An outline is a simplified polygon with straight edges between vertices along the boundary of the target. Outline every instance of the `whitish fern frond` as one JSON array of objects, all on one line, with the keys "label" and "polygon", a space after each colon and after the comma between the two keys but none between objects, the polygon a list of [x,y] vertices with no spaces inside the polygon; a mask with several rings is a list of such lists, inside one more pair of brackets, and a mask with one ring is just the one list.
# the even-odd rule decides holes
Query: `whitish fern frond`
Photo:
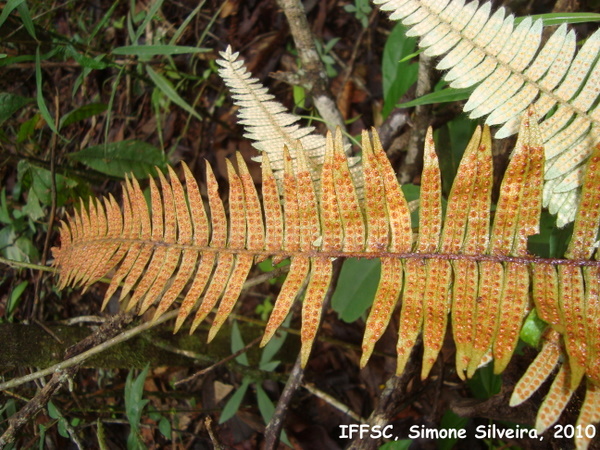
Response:
[{"label": "whitish fern frond", "polygon": [[595,32],[576,53],[576,41],[574,32],[563,25],[557,29],[542,48],[541,43],[542,21],[526,18],[516,25],[514,17],[501,8],[492,14],[490,1],[481,5],[476,1],[465,4],[464,0],[373,0],[389,13],[392,20],[401,20],[409,29],[407,35],[420,37],[420,45],[428,56],[445,55],[436,68],[447,71],[445,77],[451,87],[460,88],[476,87],[464,108],[474,118],[487,115],[486,123],[490,125],[503,125],[494,137],[501,138],[516,133],[522,112],[532,104],[541,118],[540,130],[546,154],[544,205],[558,215],[558,225],[562,226],[574,219],[585,162],[600,139],[600,109],[598,102],[600,91],[600,31]]},{"label": "whitish fern frond", "polygon": [[205,211],[197,184],[184,164],[185,189],[170,168],[169,180],[159,174],[159,185],[150,180],[150,209],[135,178],[125,182],[123,211],[110,196],[102,202],[92,200],[61,227],[61,247],[52,249],[64,284],[87,286],[106,273],[114,270],[113,280],[107,292],[107,300],[122,283],[121,298],[130,293],[128,308],[138,305],[141,313],[159,299],[155,319],[164,313],[188,284],[176,323],[176,330],[196,308],[191,332],[217,307],[209,334],[211,340],[232,311],[255,259],[290,257],[291,266],[266,327],[263,345],[270,339],[288,314],[292,304],[306,286],[302,307],[301,358],[305,365],[319,326],[323,301],[332,279],[332,263],[335,258],[380,258],[382,267],[376,297],[367,320],[361,365],[366,364],[401,299],[397,371],[401,373],[421,332],[424,346],[422,377],[426,377],[441,351],[451,312],[453,336],[457,347],[456,366],[460,377],[469,377],[492,355],[496,374],[504,370],[514,352],[525,315],[534,305],[550,327],[542,353],[546,359],[534,361],[510,403],[522,402],[548,377],[554,366],[561,365],[551,390],[540,411],[537,428],[547,429],[557,418],[584,377],[589,389],[579,422],[584,425],[598,421],[600,373],[600,266],[595,241],[600,225],[600,146],[590,158],[582,198],[565,260],[543,259],[527,254],[527,238],[539,232],[544,156],[537,120],[528,112],[523,119],[516,147],[508,167],[491,227],[490,200],[492,181],[491,138],[489,128],[477,129],[465,152],[449,197],[445,219],[441,207],[441,175],[430,129],[427,135],[420,201],[419,238],[414,246],[409,210],[394,173],[376,134],[363,133],[365,200],[359,200],[340,136],[328,135],[318,191],[312,179],[307,155],[300,150],[295,168],[289,151],[284,149],[282,193],[278,188],[266,154],[263,166],[263,199],[262,203],[242,158],[237,156],[238,171],[228,161],[229,189],[229,219],[225,212],[211,168],[207,165],[206,173],[209,211]]},{"label": "whitish fern frond", "polygon": [[[301,148],[307,155],[308,168],[314,181],[318,181],[321,170],[325,157],[325,137],[314,132],[314,127],[303,127],[298,124],[300,117],[290,113],[282,104],[275,100],[273,95],[268,93],[267,89],[247,71],[242,60],[238,59],[240,53],[234,52],[229,45],[226,50],[220,53],[222,59],[216,61],[220,65],[219,74],[232,93],[235,104],[240,108],[238,113],[240,120],[246,131],[245,136],[253,141],[252,145],[258,150],[267,154],[269,159],[274,176],[278,180],[283,180],[284,160],[283,150],[285,146],[290,153],[294,170],[297,163],[297,149]],[[354,156],[348,160],[355,184],[362,196],[362,173],[359,166],[360,158]]]},{"label": "whitish fern frond", "polygon": [[314,170],[323,164],[325,152],[325,137],[314,133],[314,127],[302,127],[297,123],[301,118],[287,112],[286,108],[280,103],[274,100],[274,96],[268,93],[266,88],[246,70],[243,61],[238,59],[239,53],[234,52],[229,45],[226,50],[220,53],[222,59],[216,61],[220,65],[219,74],[231,91],[235,104],[240,107],[239,115],[241,124],[246,128],[245,136],[253,141],[253,145],[257,150],[268,153],[272,168],[276,172],[284,170],[284,159],[282,149],[286,146],[292,154],[292,158],[295,160],[296,141],[300,141],[304,150],[312,161],[312,169]]}]

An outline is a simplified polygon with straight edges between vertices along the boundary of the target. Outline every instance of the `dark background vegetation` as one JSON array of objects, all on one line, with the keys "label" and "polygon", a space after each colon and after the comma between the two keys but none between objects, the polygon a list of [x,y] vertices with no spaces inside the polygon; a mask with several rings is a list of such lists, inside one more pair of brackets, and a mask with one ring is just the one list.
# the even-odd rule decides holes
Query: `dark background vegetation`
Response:
[{"label": "dark background vegetation", "polygon": [[[138,45],[167,44],[177,35],[176,45],[205,48],[203,52],[168,56],[113,54],[113,49],[132,44],[129,27],[138,30],[152,5],[149,1],[31,1],[27,3],[38,41],[31,38],[18,11],[9,14],[0,29],[0,93],[5,96],[0,103],[0,257],[42,265],[52,262],[50,247],[57,244],[56,223],[90,194],[119,196],[123,173],[133,170],[138,176],[185,160],[202,184],[204,159],[213,165],[224,194],[227,188],[224,160],[240,150],[247,160],[256,154],[236,120],[236,109],[216,71],[218,54],[229,44],[244,57],[248,69],[288,108],[325,132],[303,90],[269,77],[272,72],[297,72],[299,63],[285,17],[274,0],[166,1],[140,31]],[[203,449],[221,443],[227,448],[259,448],[264,440],[265,416],[278,400],[298,350],[299,317],[296,311],[279,354],[263,356],[254,344],[246,361],[238,358],[186,383],[174,384],[259,337],[282,281],[277,279],[244,292],[235,312],[241,335],[223,328],[215,345],[205,346],[206,329],[188,337],[185,331],[173,338],[168,324],[87,364],[74,376],[72,390],[63,389],[18,433],[14,448],[127,448],[131,447]],[[305,387],[298,389],[288,406],[284,424],[288,441],[298,448],[345,448],[352,440],[342,438],[340,426],[357,422],[334,406],[335,401],[362,418],[369,416],[395,366],[396,322],[387,330],[366,369],[358,370],[364,317],[349,323],[339,320],[340,307],[326,311],[320,333],[304,376]],[[79,290],[57,290],[55,276],[38,270],[3,266],[0,271],[0,348],[0,382],[18,377],[61,360],[65,347],[82,339],[119,308],[115,301],[101,314],[100,306],[107,284],[97,283],[84,294]],[[387,125],[388,112],[399,99],[384,98],[382,54],[395,24],[362,1],[310,0],[303,2],[329,76],[331,90],[353,137],[366,127]],[[405,440],[410,425],[472,429],[484,423],[508,428],[519,422],[531,425],[541,394],[521,409],[507,407],[510,390],[536,352],[525,345],[501,379],[484,370],[468,383],[462,383],[453,371],[454,355],[450,338],[429,378],[421,382],[416,361],[403,383],[403,392],[390,418],[396,435]],[[460,116],[460,106],[450,103],[429,110],[428,122],[451,141],[453,149],[461,149],[473,125]],[[500,2],[518,15],[563,11],[599,11],[598,2],[512,1]],[[9,418],[32,398],[43,383],[37,381],[0,393],[0,434],[6,430]],[[401,169],[413,122],[413,109],[402,109],[404,123],[386,134],[387,149],[396,168]],[[540,447],[539,443],[523,440],[470,441],[457,444],[463,448]],[[412,448],[452,448],[454,440],[412,442]],[[79,151],[108,144],[115,145],[109,159]],[[438,151],[451,157],[445,171],[450,178],[459,160],[454,150],[442,147]],[[579,399],[574,399],[563,421],[574,424]],[[170,85],[190,108],[181,107],[161,83]],[[495,143],[499,167],[510,143]],[[402,102],[414,99],[414,85],[403,95]],[[412,171],[408,180],[418,185],[419,170]],[[259,184],[259,164],[249,163]],[[231,419],[219,425],[225,407]],[[556,447],[572,445],[569,440],[551,443]],[[581,25],[577,31],[585,37],[589,25]],[[160,76],[160,82],[150,76],[147,67]],[[471,417],[461,419],[450,407]]]}]

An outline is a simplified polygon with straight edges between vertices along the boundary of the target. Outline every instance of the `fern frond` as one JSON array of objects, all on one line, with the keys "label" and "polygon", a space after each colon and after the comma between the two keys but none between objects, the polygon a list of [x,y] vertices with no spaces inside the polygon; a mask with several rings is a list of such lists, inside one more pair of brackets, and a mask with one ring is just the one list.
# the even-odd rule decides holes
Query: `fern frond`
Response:
[{"label": "fern frond", "polygon": [[[282,180],[285,162],[282,148],[286,147],[290,153],[294,169],[296,169],[297,151],[301,148],[306,153],[309,171],[313,180],[318,181],[321,170],[325,157],[326,147],[325,138],[321,135],[314,133],[314,127],[303,127],[298,124],[301,118],[289,112],[281,103],[277,102],[262,84],[247,71],[242,60],[238,59],[240,53],[234,52],[229,45],[226,50],[220,53],[221,57],[217,62],[221,67],[218,72],[220,76],[231,91],[234,102],[239,108],[239,122],[246,130],[245,136],[253,141],[252,145],[263,154],[267,154],[275,179]],[[352,157],[348,160],[353,177],[354,183],[362,197],[362,173],[360,169],[360,158]],[[301,145],[297,145],[298,140]]]},{"label": "fern frond", "polygon": [[297,123],[300,118],[287,112],[286,108],[280,103],[274,100],[274,96],[268,93],[266,88],[246,70],[242,60],[238,59],[240,53],[234,52],[229,45],[226,50],[220,53],[222,59],[216,61],[220,65],[219,74],[231,91],[235,104],[240,107],[239,116],[240,122],[247,130],[244,136],[254,141],[253,146],[259,151],[268,153],[272,169],[276,172],[282,171],[284,166],[284,159],[282,149],[286,146],[292,154],[292,159],[296,160],[296,141],[300,141],[304,150],[312,161],[312,172],[323,164],[325,151],[325,137],[313,133],[315,127],[300,127]]},{"label": "fern frond", "polygon": [[475,88],[464,108],[474,118],[485,116],[487,125],[502,125],[494,137],[501,138],[515,134],[522,114],[532,103],[541,119],[540,131],[546,154],[544,205],[558,215],[558,223],[561,227],[574,219],[578,196],[577,189],[581,186],[584,164],[599,140],[600,110],[598,103],[600,91],[600,65],[598,58],[600,47],[600,30],[593,34],[575,55],[576,41],[574,32],[563,25],[556,30],[545,45],[541,46],[542,21],[525,18],[516,27],[514,17],[501,8],[492,14],[490,1],[481,5],[476,1],[465,4],[464,0],[373,0],[389,13],[392,20],[400,20],[409,28],[407,35],[420,37],[420,45],[428,56],[445,55],[438,65],[438,69],[447,71],[445,78],[453,88]]},{"label": "fern frond", "polygon": [[104,304],[122,283],[121,300],[131,294],[128,306],[142,312],[159,299],[155,319],[165,312],[189,283],[176,323],[176,331],[196,307],[191,332],[217,307],[208,340],[212,339],[232,311],[255,259],[291,257],[291,266],[266,327],[262,346],[272,337],[305,285],[301,331],[301,360],[306,365],[319,325],[323,301],[332,279],[332,260],[345,257],[380,258],[382,267],[376,297],[367,320],[361,365],[365,365],[389,322],[397,302],[401,300],[397,371],[401,372],[421,332],[424,346],[422,377],[427,377],[441,350],[451,311],[453,336],[457,346],[456,366],[460,377],[469,377],[492,356],[497,374],[503,371],[513,354],[525,315],[534,305],[551,328],[540,359],[536,359],[518,386],[511,403],[521,402],[545,380],[559,360],[563,360],[550,392],[539,413],[538,429],[548,428],[558,417],[583,377],[592,390],[581,423],[596,419],[592,409],[600,406],[595,386],[600,384],[598,364],[600,325],[600,266],[594,240],[600,227],[600,145],[591,158],[571,242],[564,260],[546,260],[527,254],[527,238],[539,232],[544,155],[537,121],[530,110],[521,123],[519,138],[502,184],[494,219],[490,230],[490,197],[492,182],[491,138],[489,128],[477,129],[467,148],[448,199],[446,217],[442,217],[440,171],[430,129],[427,136],[421,187],[419,237],[414,247],[408,206],[376,134],[364,134],[363,168],[367,198],[361,202],[351,175],[340,133],[326,137],[326,152],[320,174],[320,191],[315,188],[306,154],[298,147],[295,167],[289,150],[284,148],[282,193],[266,158],[263,165],[263,198],[261,202],[242,158],[237,155],[237,172],[231,162],[226,163],[230,183],[228,220],[211,167],[206,166],[209,211],[205,211],[197,184],[184,164],[185,189],[170,169],[169,180],[159,174],[159,184],[150,179],[150,209],[135,177],[125,181],[122,213],[112,197],[91,201],[61,226],[61,247],[52,249],[61,275],[61,285],[90,286],[103,270],[115,271]]}]

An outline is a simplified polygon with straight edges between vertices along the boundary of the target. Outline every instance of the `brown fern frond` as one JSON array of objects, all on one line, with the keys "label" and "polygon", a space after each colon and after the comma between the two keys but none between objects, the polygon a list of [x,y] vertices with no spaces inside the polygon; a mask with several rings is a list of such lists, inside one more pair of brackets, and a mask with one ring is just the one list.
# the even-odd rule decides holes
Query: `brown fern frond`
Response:
[{"label": "brown fern frond", "polygon": [[365,365],[388,324],[399,299],[401,303],[397,371],[401,373],[420,333],[424,343],[422,378],[427,376],[440,352],[450,316],[457,349],[456,364],[460,377],[469,377],[492,356],[497,374],[503,371],[512,356],[525,315],[534,305],[551,327],[540,355],[518,385],[511,403],[523,402],[547,377],[561,359],[560,369],[538,418],[538,429],[545,429],[555,421],[584,376],[590,391],[581,423],[597,420],[592,408],[598,407],[600,312],[600,265],[593,259],[600,222],[600,145],[591,157],[572,239],[564,260],[546,260],[527,254],[527,238],[539,231],[544,162],[544,152],[536,119],[530,111],[523,119],[517,144],[503,181],[493,223],[490,229],[490,195],[492,184],[491,136],[488,128],[477,129],[469,143],[448,199],[446,217],[442,218],[440,170],[430,129],[427,135],[420,201],[419,237],[414,246],[408,206],[376,134],[364,133],[363,175],[367,196],[360,201],[343,148],[341,134],[328,135],[318,191],[311,174],[309,158],[297,147],[295,166],[290,151],[285,147],[282,192],[265,157],[262,203],[243,160],[237,155],[237,169],[228,161],[229,191],[229,215],[225,211],[211,167],[206,167],[209,212],[205,210],[197,184],[184,164],[185,189],[170,168],[168,181],[161,173],[158,185],[150,179],[150,208],[135,177],[125,181],[122,213],[111,196],[101,201],[91,200],[61,226],[61,247],[53,250],[61,276],[61,285],[88,286],[106,271],[115,271],[104,305],[122,283],[121,300],[130,295],[128,306],[142,312],[159,299],[154,320],[164,313],[189,284],[175,326],[176,331],[196,307],[191,332],[217,307],[208,340],[212,339],[234,308],[254,260],[291,258],[291,266],[268,322],[262,344],[266,344],[284,320],[294,300],[304,291],[301,333],[301,360],[305,365],[319,326],[324,298],[332,280],[332,259],[349,257],[380,258],[382,268],[376,297],[367,320],[361,365]]}]

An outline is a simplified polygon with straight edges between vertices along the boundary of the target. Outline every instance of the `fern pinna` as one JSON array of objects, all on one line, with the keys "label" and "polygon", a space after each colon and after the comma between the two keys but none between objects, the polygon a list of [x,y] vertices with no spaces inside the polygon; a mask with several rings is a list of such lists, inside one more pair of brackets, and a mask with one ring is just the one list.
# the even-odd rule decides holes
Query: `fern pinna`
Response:
[{"label": "fern pinna", "polygon": [[[401,373],[420,333],[423,337],[424,349],[421,377],[427,376],[441,349],[450,311],[458,374],[464,379],[493,357],[495,372],[503,371],[515,349],[524,316],[534,306],[549,325],[542,350],[514,390],[511,405],[525,401],[557,367],[561,366],[537,418],[537,429],[541,432],[554,423],[584,376],[588,391],[578,419],[583,426],[600,421],[600,368],[597,363],[600,349],[600,267],[593,258],[600,217],[600,147],[592,156],[573,235],[565,260],[543,259],[527,254],[527,237],[538,233],[542,201],[544,151],[537,123],[530,113],[524,115],[517,144],[503,181],[491,229],[490,202],[492,183],[491,135],[488,128],[477,129],[466,150],[448,200],[446,217],[442,220],[440,171],[430,129],[426,141],[420,203],[419,234],[414,244],[408,205],[376,134],[363,133],[363,172],[365,199],[359,201],[339,135],[328,135],[318,191],[312,179],[307,158],[298,142],[296,167],[286,147],[281,193],[265,153],[263,163],[262,203],[242,158],[237,154],[237,174],[231,162],[226,163],[230,182],[228,221],[212,169],[206,166],[209,215],[205,210],[196,182],[184,163],[185,189],[171,168],[169,181],[159,172],[160,187],[150,179],[150,208],[135,177],[125,182],[122,211],[113,197],[92,201],[61,226],[61,247],[53,249],[63,288],[67,284],[88,286],[106,273],[114,272],[104,304],[122,284],[121,300],[131,293],[127,308],[138,307],[140,315],[160,298],[154,318],[160,317],[186,288],[175,327],[177,331],[198,304],[191,327],[191,333],[220,301],[208,336],[211,340],[232,310],[254,260],[291,258],[291,266],[268,322],[262,344],[266,343],[280,326],[304,286],[301,359],[305,365],[319,325],[323,299],[331,281],[333,259],[346,257],[381,258],[381,275],[376,297],[366,324],[361,365],[365,365],[401,298],[397,372]],[[578,445],[585,446],[587,437],[578,438]]]}]

